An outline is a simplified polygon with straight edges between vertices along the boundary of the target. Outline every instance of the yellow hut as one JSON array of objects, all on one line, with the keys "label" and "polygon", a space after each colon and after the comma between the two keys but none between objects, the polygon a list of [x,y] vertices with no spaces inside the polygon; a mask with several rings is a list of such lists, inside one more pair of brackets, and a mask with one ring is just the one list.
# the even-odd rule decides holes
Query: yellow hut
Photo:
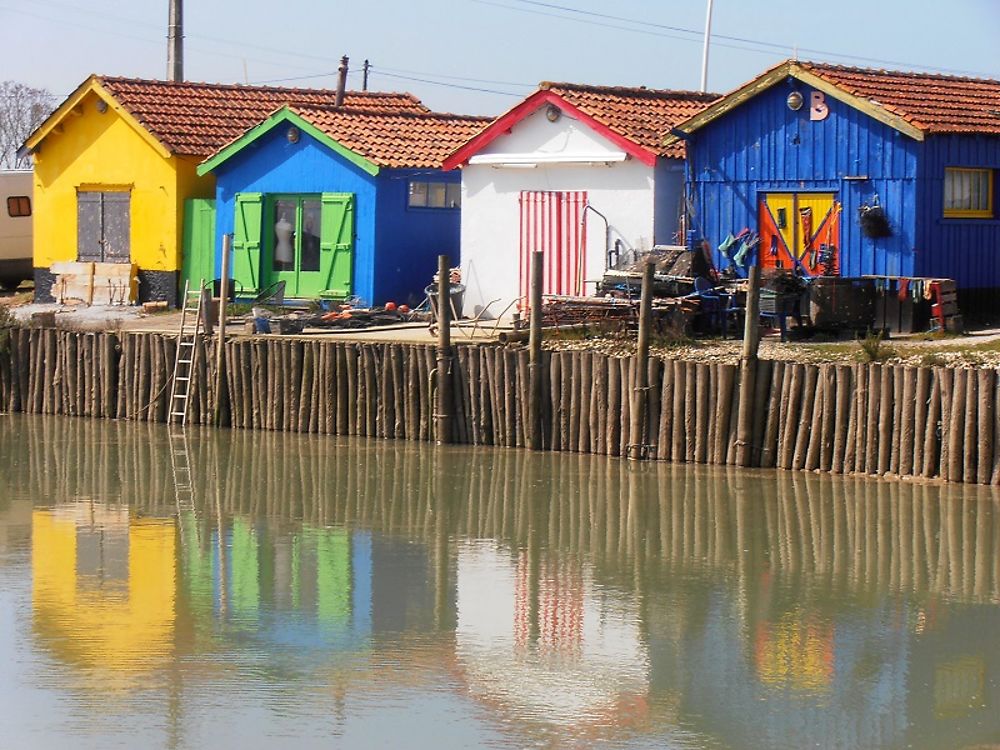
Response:
[{"label": "yellow hut", "polygon": [[[297,103],[331,107],[335,103],[336,91],[144,80],[93,75],[83,82],[26,141],[23,148],[34,157],[33,260],[37,301],[52,301],[60,294],[54,283],[60,263],[132,264],[126,275],[137,272],[139,300],[176,301],[179,275],[194,280],[214,278],[214,176],[197,176],[195,166],[281,105]],[[412,95],[374,92],[347,92],[344,105],[427,111]],[[94,289],[94,303],[107,300]],[[114,275],[115,267],[104,265],[105,272]]]}]

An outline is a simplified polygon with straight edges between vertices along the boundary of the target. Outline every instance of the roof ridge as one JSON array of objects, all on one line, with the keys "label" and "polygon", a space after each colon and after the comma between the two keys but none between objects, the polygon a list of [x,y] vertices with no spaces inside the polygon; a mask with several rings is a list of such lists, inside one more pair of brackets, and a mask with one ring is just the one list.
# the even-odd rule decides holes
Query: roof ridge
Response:
[{"label": "roof ridge", "polygon": [[598,92],[625,92],[637,95],[671,95],[676,97],[713,99],[720,98],[722,94],[711,92],[704,92],[685,89],[653,88],[641,86],[606,85],[577,83],[571,82],[541,81],[538,88],[542,90],[549,90],[561,88],[565,89]]},{"label": "roof ridge", "polygon": [[930,79],[947,81],[964,82],[992,83],[1000,85],[1000,79],[977,76],[965,76],[953,74],[929,72],[925,71],[909,71],[884,68],[879,68],[859,66],[853,66],[835,63],[789,59],[788,62],[807,68],[830,69],[845,72],[873,75],[889,75],[907,78]]},{"label": "roof ridge", "polygon": [[350,106],[340,106],[325,104],[315,104],[307,102],[296,102],[292,101],[285,105],[293,109],[325,112],[332,113],[347,113],[363,115],[403,117],[415,119],[464,121],[475,122],[489,122],[493,120],[492,116],[461,114],[431,111],[421,112],[401,109],[397,107],[373,108]]},{"label": "roof ridge", "polygon": [[[94,78],[103,82],[156,85],[210,89],[224,89],[234,91],[257,91],[286,93],[291,92],[300,92],[314,94],[325,94],[336,95],[336,89],[326,88],[291,87],[256,84],[223,83],[200,81],[174,81],[159,79],[149,79],[121,76],[112,76],[100,74],[94,74]],[[410,92],[354,90],[345,90],[345,95],[359,95],[369,97],[397,97],[406,96],[418,101],[418,97]]]}]

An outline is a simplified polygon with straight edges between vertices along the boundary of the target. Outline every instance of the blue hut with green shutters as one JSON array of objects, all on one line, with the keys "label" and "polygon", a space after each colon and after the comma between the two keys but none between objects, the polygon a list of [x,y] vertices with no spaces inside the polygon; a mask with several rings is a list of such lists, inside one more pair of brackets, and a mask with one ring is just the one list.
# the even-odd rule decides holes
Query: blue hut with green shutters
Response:
[{"label": "blue hut with green shutters", "polygon": [[340,107],[284,106],[199,165],[198,174],[213,173],[216,178],[215,269],[220,274],[223,235],[232,234],[231,276],[238,296],[252,297],[281,284],[287,298],[359,299],[364,304],[419,301],[437,266],[436,255],[445,254],[458,264],[461,194],[460,175],[441,171],[442,160],[488,122],[485,118],[433,113]]}]

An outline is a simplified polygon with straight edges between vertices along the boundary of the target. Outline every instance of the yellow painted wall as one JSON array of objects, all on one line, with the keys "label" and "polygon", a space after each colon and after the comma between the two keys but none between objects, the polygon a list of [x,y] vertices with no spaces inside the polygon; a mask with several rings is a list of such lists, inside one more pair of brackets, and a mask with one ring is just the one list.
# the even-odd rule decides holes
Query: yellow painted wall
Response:
[{"label": "yellow painted wall", "polygon": [[53,262],[77,260],[77,190],[128,190],[130,194],[130,238],[131,260],[143,270],[175,271],[181,268],[181,244],[184,199],[191,197],[213,197],[215,179],[210,175],[200,178],[194,174],[194,159],[163,155],[124,117],[110,105],[104,113],[98,111],[99,94],[92,90],[62,120],[59,127],[44,138],[35,154],[33,231],[34,266],[48,268]]}]

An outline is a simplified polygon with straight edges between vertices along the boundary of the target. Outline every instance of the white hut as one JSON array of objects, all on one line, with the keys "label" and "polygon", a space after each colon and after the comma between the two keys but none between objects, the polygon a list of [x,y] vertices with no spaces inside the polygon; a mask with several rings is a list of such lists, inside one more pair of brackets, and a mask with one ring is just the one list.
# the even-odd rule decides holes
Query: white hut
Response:
[{"label": "white hut", "polygon": [[706,107],[718,95],[693,92],[553,83],[543,83],[537,91],[486,127],[445,161],[445,169],[462,168],[461,262],[466,290],[465,311],[476,315],[486,306],[486,318],[513,311],[526,295],[530,253],[535,250],[546,251],[545,294],[579,295],[593,291],[586,283],[601,277],[611,256],[675,242],[682,205],[684,142],[662,145],[672,127]]}]

